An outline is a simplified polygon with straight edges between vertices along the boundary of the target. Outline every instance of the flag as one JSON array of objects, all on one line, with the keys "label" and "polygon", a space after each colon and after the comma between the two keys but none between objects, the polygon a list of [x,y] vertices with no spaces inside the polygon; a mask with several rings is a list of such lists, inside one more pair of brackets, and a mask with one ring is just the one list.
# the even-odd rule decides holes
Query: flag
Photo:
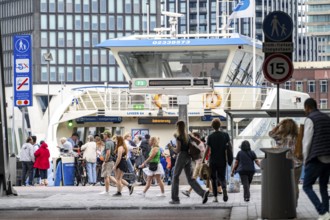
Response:
[{"label": "flag", "polygon": [[229,16],[228,20],[235,19],[235,18],[239,18],[254,17],[255,9],[255,0],[241,0],[237,5],[233,11],[233,13]]}]

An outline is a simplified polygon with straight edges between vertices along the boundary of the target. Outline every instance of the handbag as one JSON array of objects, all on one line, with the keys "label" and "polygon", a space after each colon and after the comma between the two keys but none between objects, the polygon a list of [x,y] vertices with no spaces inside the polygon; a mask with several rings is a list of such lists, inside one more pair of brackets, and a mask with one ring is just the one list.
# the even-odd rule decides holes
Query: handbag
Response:
[{"label": "handbag", "polygon": [[158,168],[158,163],[156,162],[150,162],[149,165],[149,170],[152,171],[156,171]]}]

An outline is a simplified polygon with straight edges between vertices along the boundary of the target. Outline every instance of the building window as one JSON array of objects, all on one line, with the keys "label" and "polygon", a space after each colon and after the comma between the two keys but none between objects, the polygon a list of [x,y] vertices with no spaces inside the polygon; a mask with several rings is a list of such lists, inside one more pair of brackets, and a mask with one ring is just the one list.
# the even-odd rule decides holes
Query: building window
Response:
[{"label": "building window", "polygon": [[322,93],[326,93],[328,90],[328,81],[326,80],[320,80],[320,92]]},{"label": "building window", "polygon": [[81,12],[81,0],[75,0],[75,12]]},{"label": "building window", "polygon": [[315,81],[314,80],[310,80],[309,82],[308,80],[308,92],[311,93],[315,93]]},{"label": "building window", "polygon": [[98,16],[94,15],[96,16],[92,16],[92,30],[98,30]]},{"label": "building window", "polygon": [[66,26],[67,30],[73,30],[73,16],[71,15],[67,15],[66,18]]},{"label": "building window", "polygon": [[298,91],[302,92],[303,90],[303,82],[301,81],[296,81],[296,91]]},{"label": "building window", "polygon": [[287,81],[286,83],[285,81],[284,88],[284,89],[289,90],[291,90],[291,81]]},{"label": "building window", "polygon": [[75,35],[75,46],[77,47],[81,47],[82,45],[82,38],[81,40],[82,37],[80,32],[76,32]]},{"label": "building window", "polygon": [[84,29],[85,30],[89,30],[90,28],[90,20],[88,15],[86,15],[83,17]]},{"label": "building window", "polygon": [[66,12],[72,12],[73,10],[72,4],[72,0],[66,0]]},{"label": "building window", "polygon": [[109,30],[115,30],[115,17],[113,16],[109,16]]},{"label": "building window", "polygon": [[49,29],[51,30],[55,30],[56,28],[56,19],[55,15],[49,15]]},{"label": "building window", "polygon": [[90,67],[85,67],[84,70],[84,81],[86,82],[90,82],[91,80],[90,71]]},{"label": "building window", "polygon": [[83,5],[83,12],[88,13],[89,13],[89,0],[84,0]]},{"label": "building window", "polygon": [[106,16],[100,16],[100,30],[106,30],[107,26],[106,23]]},{"label": "building window", "polygon": [[327,109],[327,105],[328,107],[327,103],[327,99],[320,99],[320,109]]},{"label": "building window", "polygon": [[40,11],[43,12],[47,12],[47,1],[45,0],[41,0],[40,3]]},{"label": "building window", "polygon": [[72,82],[73,80],[73,68],[71,67],[67,67],[67,80],[68,82]]},{"label": "building window", "polygon": [[76,67],[75,70],[75,81],[77,82],[81,82],[82,80],[82,72],[81,67]]},{"label": "building window", "polygon": [[98,82],[99,80],[99,68],[97,67],[93,67],[92,72],[92,81],[94,82]]},{"label": "building window", "polygon": [[[106,5],[106,1],[108,0],[100,0],[100,12],[102,13],[106,13],[106,8],[107,10]],[[99,1],[95,0],[96,3]],[[93,7],[94,9],[94,6]]]},{"label": "building window", "polygon": [[82,62],[82,54],[81,50],[75,50],[75,63],[77,64],[81,64]]},{"label": "building window", "polygon": [[47,16],[48,15],[42,15],[40,16],[41,22],[41,29],[43,30],[48,29],[47,19],[48,21]]}]

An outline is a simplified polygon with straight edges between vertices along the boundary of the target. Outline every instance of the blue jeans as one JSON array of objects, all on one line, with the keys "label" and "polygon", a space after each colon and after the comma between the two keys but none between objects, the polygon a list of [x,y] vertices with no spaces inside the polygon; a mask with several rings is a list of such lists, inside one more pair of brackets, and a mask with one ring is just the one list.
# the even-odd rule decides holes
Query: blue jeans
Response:
[{"label": "blue jeans", "polygon": [[22,161],[22,183],[20,184],[25,185],[26,183],[27,176],[29,177],[28,182],[29,185],[33,185],[33,180],[34,176],[33,169],[33,162],[31,161]]},{"label": "blue jeans", "polygon": [[[317,159],[315,159],[305,165],[305,174],[303,184],[303,189],[316,209],[320,215],[322,215],[329,211],[329,204],[328,185],[330,170],[330,164],[325,164],[321,162]],[[319,180],[319,185],[322,202],[322,204],[320,200],[316,194],[313,189],[313,185],[314,185],[318,177]]]},{"label": "blue jeans", "polygon": [[127,161],[128,170],[131,174],[132,173],[134,172],[134,168],[130,159],[129,157],[126,161]]},{"label": "blue jeans", "polygon": [[88,181],[91,185],[92,184],[96,183],[96,163],[87,162],[87,169]]}]

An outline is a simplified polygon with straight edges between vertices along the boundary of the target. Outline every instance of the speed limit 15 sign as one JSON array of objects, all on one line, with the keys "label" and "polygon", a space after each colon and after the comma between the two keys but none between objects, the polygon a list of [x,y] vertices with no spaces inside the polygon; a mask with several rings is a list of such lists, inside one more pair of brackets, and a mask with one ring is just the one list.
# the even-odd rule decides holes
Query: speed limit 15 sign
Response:
[{"label": "speed limit 15 sign", "polygon": [[290,79],[292,76],[293,70],[293,66],[292,62],[289,57],[286,56],[282,54],[277,53],[271,55],[267,57],[263,64],[263,72],[266,79],[272,83],[278,84],[283,83]]}]

